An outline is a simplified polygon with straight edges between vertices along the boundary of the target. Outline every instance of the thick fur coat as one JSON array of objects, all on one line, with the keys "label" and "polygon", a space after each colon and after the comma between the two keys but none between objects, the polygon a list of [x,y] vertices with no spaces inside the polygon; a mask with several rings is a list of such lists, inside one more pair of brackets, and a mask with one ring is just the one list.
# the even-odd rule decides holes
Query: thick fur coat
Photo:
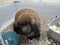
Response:
[{"label": "thick fur coat", "polygon": [[[23,9],[17,12],[15,17],[15,22],[14,22],[14,31],[17,32],[19,35],[23,35],[26,34],[25,36],[30,39],[33,39],[33,38],[39,38],[40,37],[40,18],[38,17],[37,13],[31,9]],[[25,32],[23,32],[24,30]],[[30,32],[29,34],[28,32]],[[22,30],[23,29],[23,31]],[[23,33],[25,33],[23,34]],[[23,26],[22,25],[23,25]],[[23,28],[24,27],[24,28]],[[32,29],[31,28],[32,28]],[[23,33],[22,33],[23,32]]]}]

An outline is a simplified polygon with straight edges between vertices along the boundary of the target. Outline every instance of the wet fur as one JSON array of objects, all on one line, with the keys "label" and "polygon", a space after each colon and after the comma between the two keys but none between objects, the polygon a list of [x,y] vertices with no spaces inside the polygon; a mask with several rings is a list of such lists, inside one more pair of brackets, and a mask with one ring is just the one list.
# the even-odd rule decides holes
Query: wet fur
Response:
[{"label": "wet fur", "polygon": [[[38,17],[36,12],[30,9],[23,9],[19,11],[18,11],[15,17],[14,27],[14,31],[21,35],[24,35],[22,34],[21,33],[21,29],[17,27],[20,27],[20,24],[24,23],[24,21],[28,21],[25,23],[30,22],[33,29],[31,30],[33,30],[28,36],[26,35],[27,38],[31,39],[35,38],[39,38],[40,36],[40,28],[39,30],[40,26],[40,21],[39,17]],[[34,33],[34,34],[33,35],[33,33]]]}]

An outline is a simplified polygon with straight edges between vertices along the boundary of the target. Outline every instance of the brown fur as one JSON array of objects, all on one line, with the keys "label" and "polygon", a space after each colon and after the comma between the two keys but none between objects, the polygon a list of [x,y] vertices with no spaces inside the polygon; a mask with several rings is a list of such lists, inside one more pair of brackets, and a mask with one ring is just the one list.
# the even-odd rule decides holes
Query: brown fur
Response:
[{"label": "brown fur", "polygon": [[25,20],[31,20],[32,23],[35,23],[40,26],[40,20],[38,16],[35,11],[34,11],[30,9],[23,9],[19,11],[18,11],[15,17],[15,23],[17,27],[18,22],[21,23]]},{"label": "brown fur", "polygon": [[[34,25],[37,24],[37,27],[40,28],[40,19],[37,14],[36,12],[31,9],[23,9],[19,11],[18,11],[15,17],[15,22],[14,23],[15,27],[20,27],[18,25],[25,21],[26,20],[30,21],[32,25],[33,23]],[[30,36],[30,38],[33,34],[33,32],[32,32],[27,36]],[[36,28],[35,31],[37,30],[38,36],[40,34],[38,33],[39,31],[38,32],[39,28],[38,30]],[[35,25],[34,29],[36,27]],[[28,30],[29,30],[29,29],[28,28]],[[19,33],[19,30],[18,31]]]}]

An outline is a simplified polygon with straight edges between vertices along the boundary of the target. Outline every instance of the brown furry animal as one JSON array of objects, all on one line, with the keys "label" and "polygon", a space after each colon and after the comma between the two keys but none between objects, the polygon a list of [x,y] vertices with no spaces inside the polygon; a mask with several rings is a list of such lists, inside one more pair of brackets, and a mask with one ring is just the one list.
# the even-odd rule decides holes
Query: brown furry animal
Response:
[{"label": "brown furry animal", "polygon": [[40,20],[36,13],[36,12],[31,9],[23,9],[19,11],[18,11],[15,17],[14,27],[14,31],[21,35],[25,35],[27,38],[31,39],[35,38],[39,38],[40,36],[40,30],[39,32],[40,24]]}]

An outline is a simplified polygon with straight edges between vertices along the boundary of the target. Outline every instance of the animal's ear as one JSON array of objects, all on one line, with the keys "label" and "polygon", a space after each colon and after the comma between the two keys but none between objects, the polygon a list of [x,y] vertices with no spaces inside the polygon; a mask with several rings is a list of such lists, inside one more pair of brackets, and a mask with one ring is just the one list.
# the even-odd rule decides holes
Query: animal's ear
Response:
[{"label": "animal's ear", "polygon": [[13,28],[16,28],[15,24],[13,24]]},{"label": "animal's ear", "polygon": [[14,23],[13,26],[14,31],[16,31],[16,27]]},{"label": "animal's ear", "polygon": [[14,23],[13,25],[13,29],[17,34],[18,30],[18,29],[15,25]]},{"label": "animal's ear", "polygon": [[39,30],[38,25],[35,23],[30,26],[35,30]]},{"label": "animal's ear", "polygon": [[35,23],[31,25],[31,26],[35,33],[37,37],[40,37],[40,31],[38,25]]}]

